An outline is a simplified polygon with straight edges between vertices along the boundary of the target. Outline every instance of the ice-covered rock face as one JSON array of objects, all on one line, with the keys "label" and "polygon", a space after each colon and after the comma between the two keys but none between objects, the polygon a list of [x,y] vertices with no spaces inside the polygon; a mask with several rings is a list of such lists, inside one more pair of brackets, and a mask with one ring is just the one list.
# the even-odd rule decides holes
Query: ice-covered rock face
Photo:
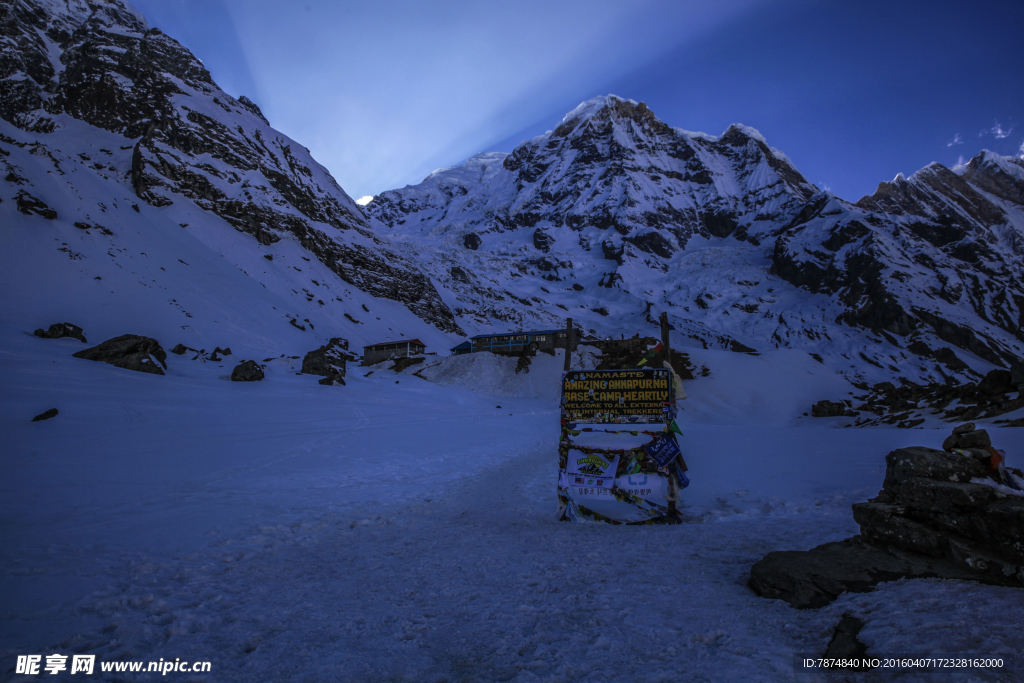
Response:
[{"label": "ice-covered rock face", "polygon": [[[449,223],[464,217],[479,233],[508,231],[523,228],[566,228],[580,234],[609,231],[632,245],[636,255],[655,254],[664,257],[684,247],[692,235],[736,236],[757,243],[767,231],[788,221],[815,190],[782,155],[769,148],[756,130],[734,125],[720,138],[673,129],[658,119],[644,104],[609,96],[587,101],[568,115],[555,130],[520,145],[509,155],[487,154],[474,157],[461,166],[436,172],[418,186],[381,194],[367,208],[371,215],[392,229],[411,214],[445,212]],[[477,209],[481,216],[469,217]]]},{"label": "ice-covered rock face", "polygon": [[982,151],[970,162],[961,176],[935,162],[910,177],[880,184],[876,193],[851,205],[838,200],[812,199],[796,221],[777,240],[772,257],[772,272],[809,291],[829,294],[844,306],[838,321],[880,333],[889,333],[917,346],[917,354],[938,360],[925,336],[949,344],[997,366],[1008,366],[1024,354],[1024,209],[1024,170],[1017,160]]},{"label": "ice-covered rock face", "polygon": [[420,317],[451,333],[459,329],[431,283],[414,265],[392,252],[368,229],[362,212],[305,148],[271,128],[257,106],[247,98],[236,99],[220,90],[200,61],[172,38],[147,24],[144,18],[126,3],[43,0],[18,0],[0,6],[0,116],[23,130],[44,135],[61,127],[65,115],[124,136],[134,147],[130,168],[122,169],[139,198],[157,207],[188,199],[267,245],[291,234],[347,282],[375,296],[399,300]]},{"label": "ice-covered rock face", "polygon": [[455,314],[464,327],[477,330],[552,325],[569,315],[600,336],[654,328],[651,310],[667,310],[674,327],[687,342],[729,348],[797,347],[819,355],[831,367],[862,379],[899,375],[919,380],[972,377],[957,354],[980,373],[1024,354],[1021,232],[1024,228],[1024,167],[1017,161],[983,151],[958,174],[935,163],[910,177],[881,184],[877,193],[854,204],[815,189],[780,151],[771,148],[758,131],[736,123],[718,137],[676,129],[659,120],[645,105],[610,95],[583,102],[548,133],[520,144],[511,154],[481,154],[456,167],[434,172],[420,184],[379,194],[365,209],[378,233],[400,242],[458,302]]}]

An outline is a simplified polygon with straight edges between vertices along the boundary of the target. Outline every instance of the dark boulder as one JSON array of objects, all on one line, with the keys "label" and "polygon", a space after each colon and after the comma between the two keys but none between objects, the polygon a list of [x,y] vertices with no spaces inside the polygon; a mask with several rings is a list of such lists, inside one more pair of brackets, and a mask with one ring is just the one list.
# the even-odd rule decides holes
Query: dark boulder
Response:
[{"label": "dark boulder", "polygon": [[834,402],[826,400],[820,400],[812,406],[811,413],[812,417],[833,417],[844,416],[848,412],[848,408],[843,402]]},{"label": "dark boulder", "polygon": [[16,204],[18,211],[26,215],[36,214],[46,219],[51,220],[57,218],[57,212],[38,199],[23,190],[16,195]]},{"label": "dark boulder", "polygon": [[32,422],[42,421],[50,419],[58,415],[58,409],[52,408],[32,418]]},{"label": "dark boulder", "polygon": [[125,369],[161,375],[165,374],[160,366],[166,369],[166,361],[167,355],[157,340],[147,337],[128,334],[105,341],[99,345],[73,354],[74,357],[103,362]]},{"label": "dark boulder", "polygon": [[481,237],[476,232],[470,232],[464,236],[463,243],[466,248],[472,250],[478,250],[482,243]]},{"label": "dark boulder", "polygon": [[185,353],[190,351],[194,353],[198,353],[198,351],[185,346],[179,343],[173,349],[172,347],[171,353],[178,355],[184,355]]},{"label": "dark boulder", "polygon": [[47,330],[40,329],[34,330],[34,335],[41,338],[53,339],[69,337],[77,339],[86,344],[87,341],[82,328],[76,325],[66,322],[64,323],[57,323],[50,325]]},{"label": "dark boulder", "polygon": [[958,426],[953,428],[952,434],[958,436],[975,430],[976,426],[974,422],[970,422]]},{"label": "dark boulder", "polygon": [[[854,520],[861,526],[861,534],[844,541],[822,545],[809,551],[771,552],[752,568],[749,586],[761,596],[784,599],[796,608],[823,607],[844,592],[864,592],[881,582],[905,578],[930,578],[968,579],[995,585],[1024,586],[1024,497],[1006,495],[996,488],[975,481],[985,477],[1009,477],[973,455],[975,451],[951,453],[923,447],[909,447],[889,452],[883,489],[875,499],[853,505]],[[973,430],[954,435],[961,439],[984,430]],[[1002,483],[1020,484],[1020,478],[998,480]]]},{"label": "dark boulder", "polygon": [[990,437],[986,430],[981,429],[966,433],[961,435],[958,444],[958,448],[966,449],[969,448],[987,448],[992,446],[992,442]]},{"label": "dark boulder", "polygon": [[265,377],[263,369],[259,364],[252,360],[244,360],[232,370],[231,381],[241,382],[262,381]]},{"label": "dark boulder", "polygon": [[978,391],[981,392],[995,395],[1008,393],[1014,390],[1011,372],[1007,370],[999,369],[994,369],[987,374],[978,384]]},{"label": "dark boulder", "polygon": [[326,377],[336,377],[343,378],[346,373],[346,363],[354,358],[348,351],[348,340],[341,338],[332,338],[328,343],[306,354],[302,362],[301,373],[319,375]]},{"label": "dark boulder", "polygon": [[974,460],[956,454],[923,447],[911,447],[892,451],[886,457],[886,473],[883,485],[885,491],[892,490],[911,478],[920,477],[941,481],[968,482],[973,478],[986,476],[984,468]]},{"label": "dark boulder", "polygon": [[761,597],[784,600],[797,609],[823,608],[845,592],[868,592],[879,583],[908,578],[971,578],[970,574],[940,559],[924,557],[898,550],[892,551],[870,544],[860,535],[842,541],[824,544],[807,551],[778,551],[770,553],[752,567],[748,586]]}]

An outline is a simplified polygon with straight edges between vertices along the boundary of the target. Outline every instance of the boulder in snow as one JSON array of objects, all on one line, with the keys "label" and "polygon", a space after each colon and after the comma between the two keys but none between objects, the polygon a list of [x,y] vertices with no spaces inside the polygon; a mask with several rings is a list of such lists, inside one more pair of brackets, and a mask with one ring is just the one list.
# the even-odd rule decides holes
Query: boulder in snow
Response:
[{"label": "boulder in snow", "polygon": [[166,367],[166,353],[155,339],[142,336],[127,334],[106,341],[97,346],[73,354],[74,357],[103,362],[125,369],[161,375],[165,374],[160,366]]},{"label": "boulder in snow", "polygon": [[252,360],[244,360],[232,370],[231,381],[245,382],[258,381],[262,381],[265,377],[263,369],[259,364]]},{"label": "boulder in snow", "polygon": [[994,369],[987,374],[978,385],[978,391],[988,394],[995,395],[999,395],[1008,393],[1014,390],[1011,371],[1000,369]]},{"label": "boulder in snow", "polygon": [[306,354],[302,362],[301,373],[319,375],[326,377],[344,377],[346,373],[346,362],[353,359],[348,352],[348,340],[336,337],[329,340],[327,344]]},{"label": "boulder in snow", "polygon": [[807,551],[778,551],[770,553],[752,567],[748,585],[757,594],[766,598],[784,600],[797,609],[823,608],[845,592],[868,592],[878,583],[908,578],[931,578],[938,577],[966,579],[971,575],[943,561],[900,551],[890,552],[868,542],[860,535],[842,541],[824,544]]},{"label": "boulder in snow", "polygon": [[41,338],[53,339],[69,337],[77,339],[84,343],[87,343],[83,329],[76,325],[66,322],[64,323],[57,323],[50,325],[47,330],[40,329],[34,330],[34,335]]},{"label": "boulder in snow", "polygon": [[52,408],[32,418],[32,422],[42,421],[50,419],[58,415],[58,409]]},{"label": "boulder in snow", "polygon": [[[749,585],[759,596],[784,599],[796,608],[823,607],[844,592],[864,592],[881,582],[906,578],[935,578],[968,579],[995,585],[1024,586],[1024,551],[1019,540],[1024,537],[1024,492],[1017,496],[1010,487],[986,483],[983,479],[995,470],[990,459],[975,457],[975,452],[953,453],[922,447],[910,447],[889,452],[883,489],[875,499],[853,505],[854,518],[861,527],[861,534],[842,542],[825,544],[808,551],[771,552],[752,568]],[[1020,470],[1009,470],[1015,484],[1024,484]],[[963,436],[979,433],[971,430]]]}]

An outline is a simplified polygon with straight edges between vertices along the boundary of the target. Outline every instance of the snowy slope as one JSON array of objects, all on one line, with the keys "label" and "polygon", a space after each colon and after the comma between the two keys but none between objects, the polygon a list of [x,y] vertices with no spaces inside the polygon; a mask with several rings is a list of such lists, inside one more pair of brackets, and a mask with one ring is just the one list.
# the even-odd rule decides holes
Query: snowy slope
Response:
[{"label": "snowy slope", "polygon": [[[305,354],[336,335],[349,339],[353,349],[389,338],[420,336],[432,350],[447,350],[449,336],[426,323],[399,302],[375,297],[345,282],[290,235],[268,246],[241,234],[224,221],[186,200],[164,208],[141,203],[117,172],[108,169],[129,162],[132,153],[122,137],[68,119],[66,126],[46,136],[47,147],[36,144],[36,137],[0,121],[0,149],[9,152],[2,159],[26,181],[0,184],[0,219],[3,223],[0,286],[7,295],[0,309],[0,321],[28,333],[52,323],[68,321],[82,326],[91,345],[128,332],[157,338],[167,350],[179,343],[196,349],[231,348],[238,359]],[[54,219],[18,212],[16,193],[23,191],[42,199],[58,214]],[[60,150],[69,147],[78,151],[73,156]]]},{"label": "snowy slope", "polygon": [[[857,532],[849,505],[875,495],[884,475],[884,454],[895,447],[939,443],[948,430],[837,430],[832,420],[799,429],[780,419],[838,378],[804,356],[785,392],[771,392],[783,362],[720,351],[743,364],[690,384],[681,439],[693,482],[684,494],[685,525],[647,528],[563,524],[554,520],[558,406],[535,389],[557,385],[561,364],[542,354],[516,389],[495,379],[503,359],[482,353],[455,383],[436,384],[404,372],[351,373],[344,391],[296,377],[297,359],[269,363],[266,381],[248,384],[223,381],[224,369],[171,355],[167,377],[137,373],[70,357],[77,340],[41,340],[0,324],[0,429],[5,435],[0,486],[0,605],[0,667],[12,676],[16,654],[93,653],[101,661],[211,660],[210,681],[387,680],[793,680],[792,653],[823,654],[836,623],[847,611],[863,617],[869,652],[1012,654],[1022,650],[1021,590],[938,580],[886,583],[873,593],[846,595],[824,609],[803,611],[754,595],[746,585],[750,566],[770,550],[810,548]],[[988,428],[1016,465],[1024,448],[1021,430]],[[33,424],[28,417],[55,405],[60,416]],[[1011,682],[1015,674],[977,679]]]},{"label": "snowy slope", "polygon": [[[5,32],[0,41],[0,117],[0,208],[4,213],[4,275],[28,294],[0,315],[21,325],[44,326],[54,321],[21,315],[26,309],[43,314],[39,301],[61,301],[81,312],[72,322],[95,330],[88,307],[77,305],[111,263],[138,278],[120,280],[113,296],[124,318],[162,318],[165,329],[181,327],[182,305],[194,316],[203,308],[232,308],[232,297],[206,285],[202,304],[178,284],[207,277],[231,279],[248,294],[239,301],[255,302],[252,292],[266,287],[275,302],[245,314],[255,327],[245,333],[279,342],[278,335],[259,332],[259,317],[289,315],[331,328],[329,335],[382,342],[398,324],[409,335],[443,339],[437,332],[460,332],[428,278],[369,231],[360,210],[304,147],[271,128],[254,102],[221,92],[200,62],[177,42],[150,26],[127,3],[39,2],[19,0],[2,7]],[[207,262],[176,278],[157,257],[175,264],[201,244],[209,252]],[[90,298],[98,309],[112,287],[103,287]],[[48,258],[53,245],[70,250],[64,260]],[[149,265],[138,262],[140,251],[149,254]],[[187,324],[193,329],[206,323],[195,317]],[[211,315],[222,326],[228,312]],[[73,224],[103,226],[86,231]],[[226,334],[238,336],[247,323]],[[266,254],[279,260],[257,260]]]},{"label": "snowy slope", "polygon": [[792,348],[820,356],[829,368],[871,382],[898,375],[917,380],[968,379],[956,356],[980,373],[1024,355],[1021,235],[1024,185],[1018,161],[983,152],[960,176],[934,165],[899,184],[922,189],[912,205],[884,183],[876,196],[853,204],[812,187],[782,153],[769,147],[759,132],[737,123],[719,137],[669,127],[642,104],[609,95],[582,103],[553,130],[516,148],[510,155],[481,154],[451,169],[440,169],[418,185],[383,193],[364,207],[378,233],[403,244],[405,254],[424,263],[465,330],[551,326],[569,315],[599,337],[654,330],[658,312],[667,311],[676,331],[674,343],[714,348]]}]

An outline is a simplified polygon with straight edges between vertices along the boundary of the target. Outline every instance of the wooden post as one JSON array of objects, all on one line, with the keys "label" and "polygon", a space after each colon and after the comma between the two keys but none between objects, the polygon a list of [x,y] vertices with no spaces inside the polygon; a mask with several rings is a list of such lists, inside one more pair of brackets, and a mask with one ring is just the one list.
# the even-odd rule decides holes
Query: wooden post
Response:
[{"label": "wooden post", "polygon": [[661,339],[663,346],[664,359],[663,363],[663,367],[665,367],[665,363],[670,363],[671,361],[669,329],[669,325],[667,316],[667,312],[662,312],[660,315]]},{"label": "wooden post", "polygon": [[570,370],[570,362],[573,344],[573,329],[572,318],[568,318],[566,328],[566,352],[564,362],[564,371],[567,372]]}]

